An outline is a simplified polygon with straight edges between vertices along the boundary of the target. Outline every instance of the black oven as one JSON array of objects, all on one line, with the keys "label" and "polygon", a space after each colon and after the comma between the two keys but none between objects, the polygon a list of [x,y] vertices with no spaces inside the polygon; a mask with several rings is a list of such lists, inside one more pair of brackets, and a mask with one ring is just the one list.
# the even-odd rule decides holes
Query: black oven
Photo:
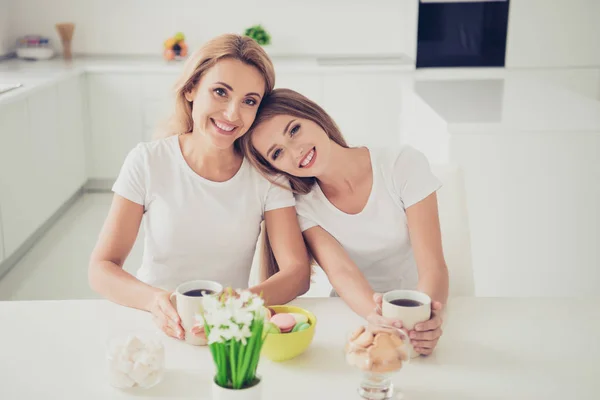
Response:
[{"label": "black oven", "polygon": [[509,0],[421,0],[419,6],[416,68],[441,67],[503,67],[505,62],[506,41],[509,10]]}]

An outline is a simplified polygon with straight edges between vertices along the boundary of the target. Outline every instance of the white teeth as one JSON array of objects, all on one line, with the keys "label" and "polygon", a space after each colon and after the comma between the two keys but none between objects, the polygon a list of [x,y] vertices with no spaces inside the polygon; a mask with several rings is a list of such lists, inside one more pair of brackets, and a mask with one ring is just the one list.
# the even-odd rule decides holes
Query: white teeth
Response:
[{"label": "white teeth", "polygon": [[234,127],[236,126],[225,125],[215,120],[216,121],[214,121],[217,126],[218,127],[223,130],[226,131],[230,132],[231,131],[236,128]]},{"label": "white teeth", "polygon": [[314,149],[309,152],[309,153],[303,160],[301,163],[301,166],[304,167],[309,164],[312,160],[314,156]]}]

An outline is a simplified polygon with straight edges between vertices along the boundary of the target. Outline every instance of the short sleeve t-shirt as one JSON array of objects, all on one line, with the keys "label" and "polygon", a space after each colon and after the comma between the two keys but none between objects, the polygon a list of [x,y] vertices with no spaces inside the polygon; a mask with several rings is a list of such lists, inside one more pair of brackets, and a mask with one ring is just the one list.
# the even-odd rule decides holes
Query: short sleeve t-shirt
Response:
[{"label": "short sleeve t-shirt", "polygon": [[357,214],[347,214],[335,207],[326,197],[317,183],[310,193],[296,196],[298,219],[303,232],[318,225],[331,234],[343,247],[365,276],[373,289],[378,292],[385,292],[396,289],[415,289],[418,282],[418,273],[411,245],[406,215],[406,209],[422,200],[441,187],[441,182],[432,174],[428,161],[422,153],[408,145],[395,149],[369,149],[373,173],[373,181],[371,193],[363,210]]},{"label": "short sleeve t-shirt", "polygon": [[[157,141],[138,144],[128,155],[113,188],[115,193],[144,207],[143,225],[145,232],[143,262],[137,273],[138,279],[150,285],[172,291],[182,282],[198,279],[212,280],[236,288],[246,288],[262,220],[265,212],[276,209],[295,206],[293,193],[272,183],[265,178],[244,159],[241,168],[230,180],[223,182],[214,182],[201,177],[192,170],[183,157],[177,135]],[[290,185],[281,177],[277,177],[278,184]]]}]

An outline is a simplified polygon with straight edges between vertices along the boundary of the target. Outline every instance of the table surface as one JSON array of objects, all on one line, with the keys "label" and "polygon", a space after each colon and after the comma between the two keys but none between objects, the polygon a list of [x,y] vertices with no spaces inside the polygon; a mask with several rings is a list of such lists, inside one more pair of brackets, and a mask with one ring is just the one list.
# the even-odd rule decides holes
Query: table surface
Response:
[{"label": "table surface", "polygon": [[[600,399],[600,343],[600,320],[598,311],[600,299],[546,299],[456,298],[449,302],[442,340],[432,356],[415,359],[395,376],[394,383],[404,391],[404,399]],[[151,389],[119,390],[108,386],[105,359],[105,344],[111,336],[128,332],[146,332],[154,330],[150,316],[144,312],[119,306],[103,300],[77,300],[73,301],[36,301],[0,302],[0,399],[8,400],[41,398],[62,399],[211,399],[210,385],[214,369],[208,348],[191,346],[164,336],[167,369],[163,382]],[[284,395],[285,400],[306,399],[359,399],[356,390],[361,374],[345,364],[343,346],[346,335],[362,322],[339,298],[301,298],[292,303],[314,312],[318,319],[315,338],[310,348],[296,359],[277,364],[263,358],[259,365],[259,372],[264,378],[263,399],[274,399]]]}]

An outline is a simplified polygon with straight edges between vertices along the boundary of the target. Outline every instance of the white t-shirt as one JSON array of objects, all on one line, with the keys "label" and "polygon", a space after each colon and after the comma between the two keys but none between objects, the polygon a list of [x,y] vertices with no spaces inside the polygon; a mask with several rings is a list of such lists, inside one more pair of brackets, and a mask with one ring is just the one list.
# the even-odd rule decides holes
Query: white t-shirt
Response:
[{"label": "white t-shirt", "polygon": [[244,159],[241,168],[230,180],[223,182],[214,182],[201,177],[192,170],[183,157],[177,135],[157,141],[138,144],[128,155],[113,188],[114,192],[133,202],[144,206],[143,222],[145,233],[143,261],[137,273],[138,279],[150,285],[172,291],[182,282],[198,279],[212,280],[234,288],[247,288],[261,222],[265,212],[276,209],[295,206],[295,200],[291,192],[269,182]]},{"label": "white t-shirt", "polygon": [[328,200],[317,184],[309,194],[296,196],[296,207],[302,232],[315,226],[320,226],[332,235],[343,247],[365,276],[373,289],[378,292],[385,292],[396,289],[415,289],[418,282],[418,272],[410,241],[406,213],[407,208],[422,200],[441,187],[441,183],[432,173],[428,162],[422,153],[409,146],[404,146],[398,149],[385,150],[379,149],[369,149],[373,172],[373,181],[371,193],[364,208],[360,213],[352,215],[342,212]]}]

